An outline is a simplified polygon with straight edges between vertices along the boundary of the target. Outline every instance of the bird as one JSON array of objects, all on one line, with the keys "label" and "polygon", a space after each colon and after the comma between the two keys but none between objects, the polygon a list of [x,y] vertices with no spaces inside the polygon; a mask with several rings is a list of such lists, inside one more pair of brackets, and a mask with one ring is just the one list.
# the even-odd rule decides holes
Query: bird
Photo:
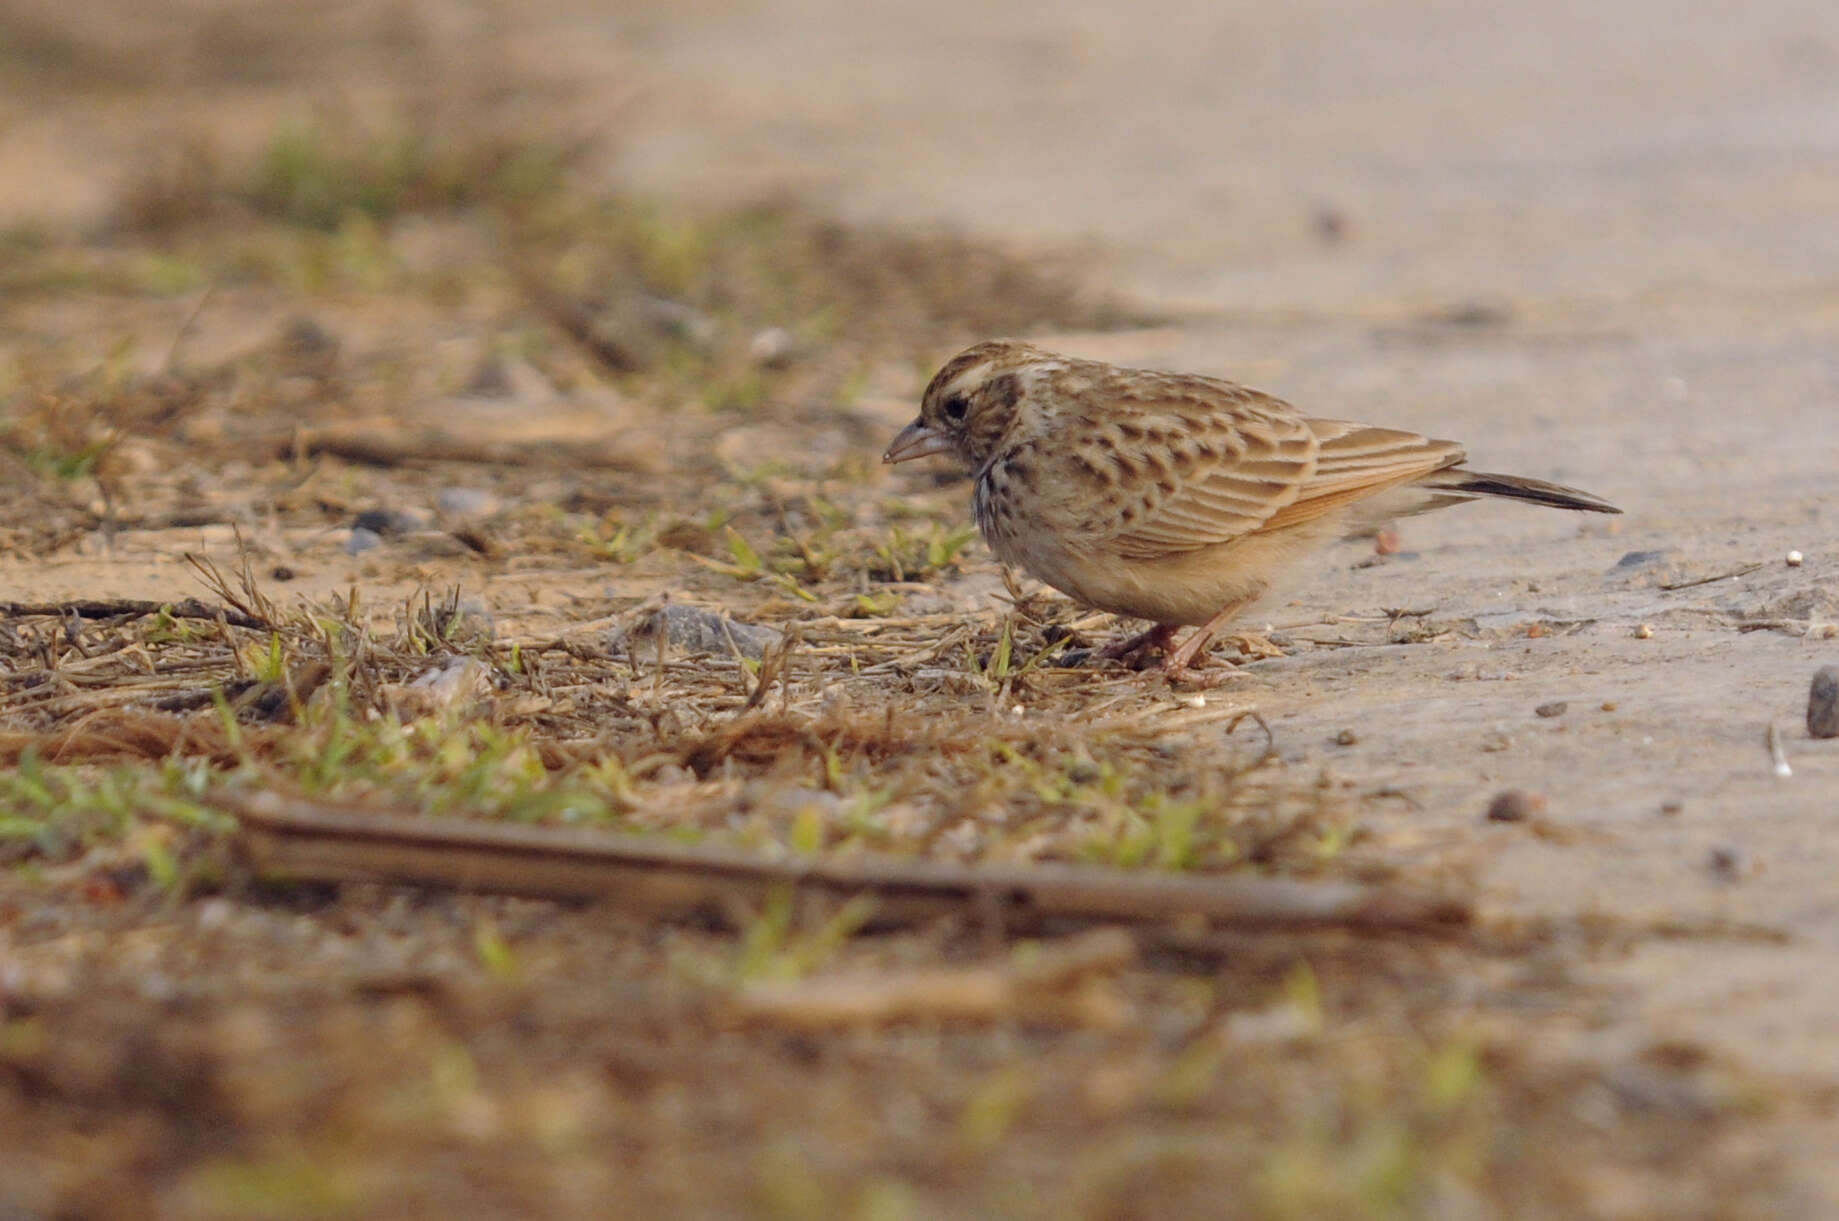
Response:
[{"label": "bird", "polygon": [[[1371,532],[1398,517],[1490,496],[1575,511],[1615,514],[1622,511],[1597,495],[1542,480],[1468,470],[1463,446],[1406,430],[1311,417],[1272,395],[1214,376],[1123,367],[1051,352],[1017,339],[977,342],[944,363],[925,388],[917,418],[900,431],[882,456],[890,465],[936,454],[954,455],[974,473],[972,508],[977,525],[996,557],[1089,607],[1150,621],[1151,628],[1101,651],[1114,659],[1153,649],[1163,654],[1162,671],[1173,681],[1197,681],[1194,662],[1222,628],[1266,592],[1285,569],[1333,539]],[[1176,647],[1173,638],[1184,625],[1197,629]]]}]

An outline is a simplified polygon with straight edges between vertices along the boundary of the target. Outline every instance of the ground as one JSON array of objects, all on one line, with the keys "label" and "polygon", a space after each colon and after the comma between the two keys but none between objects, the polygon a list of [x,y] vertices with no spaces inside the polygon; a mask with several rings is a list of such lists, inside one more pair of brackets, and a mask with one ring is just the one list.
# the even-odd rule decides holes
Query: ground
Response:
[{"label": "ground", "polygon": [[[157,19],[118,5],[16,4],[0,22],[0,566],[8,608],[0,660],[0,1092],[0,1208],[26,1216],[599,1215],[615,1204],[702,1216],[1826,1217],[1839,1205],[1831,818],[1839,749],[1802,725],[1813,671],[1839,658],[1829,482],[1839,463],[1838,29],[1826,5],[1321,5],[1243,12],[1211,6],[636,5],[614,15],[558,0],[538,6],[203,5]],[[1252,613],[1286,655],[1216,658],[1221,685],[1194,691],[1081,656],[1126,628],[999,570],[968,530],[968,488],[944,469],[878,466],[931,368],[963,343],[1003,332],[1108,360],[1234,376],[1310,409],[1464,440],[1475,465],[1587,487],[1627,510],[1615,519],[1484,504],[1402,523],[1398,549],[1348,542]],[[1272,878],[1440,897],[1471,913],[1463,925],[1310,929],[1139,923],[1121,944],[1097,929],[1005,928],[976,907],[884,930],[863,905],[727,890],[699,915],[293,876],[251,862],[227,807],[260,791],[375,813],[629,833],[768,857],[887,855],[992,868],[1068,861],[1155,877]],[[835,1015],[825,987],[882,1008]],[[1526,818],[1485,817],[1506,791]]]}]

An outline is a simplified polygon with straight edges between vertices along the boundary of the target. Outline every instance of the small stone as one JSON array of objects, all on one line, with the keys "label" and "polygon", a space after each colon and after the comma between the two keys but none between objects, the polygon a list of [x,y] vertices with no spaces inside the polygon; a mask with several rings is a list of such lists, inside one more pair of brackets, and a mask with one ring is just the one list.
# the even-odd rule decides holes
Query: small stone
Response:
[{"label": "small stone", "polygon": [[1799,567],[1803,564],[1804,560],[1803,554],[1798,550],[1790,550],[1785,557],[1786,564],[1790,567]]},{"label": "small stone", "polygon": [[437,495],[436,502],[437,508],[443,517],[467,519],[488,516],[497,509],[497,498],[489,491],[465,487],[449,487],[441,490]]},{"label": "small stone", "polygon": [[1614,567],[1618,569],[1632,569],[1657,564],[1667,559],[1667,552],[1660,550],[1634,550],[1623,554]]},{"label": "small stone", "polygon": [[307,316],[296,316],[282,325],[274,347],[274,353],[279,371],[286,375],[325,379],[335,371],[340,351],[340,341],[314,318]]},{"label": "small stone", "polygon": [[1742,848],[1734,844],[1725,843],[1716,845],[1708,852],[1707,867],[1714,876],[1724,881],[1735,881],[1748,871],[1749,863],[1747,855]]},{"label": "small stone", "polygon": [[428,528],[428,522],[423,515],[408,510],[380,508],[360,512],[352,522],[354,530],[365,530],[385,538],[404,534]]},{"label": "small stone", "polygon": [[782,633],[773,628],[736,621],[716,612],[683,604],[670,604],[648,616],[623,635],[623,640],[610,640],[608,644],[622,644],[630,657],[636,660],[656,659],[661,641],[673,649],[688,653],[727,656],[735,649],[744,657],[757,660],[782,639]]},{"label": "small stone", "polygon": [[382,536],[373,530],[362,528],[354,528],[348,538],[345,550],[348,555],[355,556],[381,546],[383,542]]},{"label": "small stone", "polygon": [[792,361],[795,351],[795,341],[791,333],[783,327],[773,326],[758,331],[749,341],[749,358],[756,364],[764,368],[777,369],[787,367]]},{"label": "small stone", "polygon": [[1537,716],[1543,718],[1555,718],[1563,715],[1568,710],[1568,701],[1561,700],[1548,702],[1537,706],[1534,711]]},{"label": "small stone", "polygon": [[1605,712],[1613,712],[1617,710],[1619,706],[1618,701],[1612,700],[1605,700],[1600,706],[1601,710]]},{"label": "small stone", "polygon": [[1638,639],[1650,639],[1654,634],[1654,630],[1652,626],[1644,623],[1637,627],[1634,632],[1634,636]]},{"label": "small stone", "polygon": [[275,565],[270,571],[270,578],[276,581],[285,582],[295,580],[298,574],[292,567],[285,565]]},{"label": "small stone", "polygon": [[1817,671],[1811,683],[1806,720],[1810,737],[1826,739],[1839,737],[1839,666],[1826,666]]},{"label": "small stone", "polygon": [[1660,814],[1671,816],[1680,814],[1683,810],[1683,802],[1676,799],[1663,801],[1660,807]]},{"label": "small stone", "polygon": [[506,399],[513,396],[514,390],[506,362],[498,353],[488,351],[472,369],[460,391],[461,395],[474,398],[493,399]]},{"label": "small stone", "polygon": [[1491,801],[1486,812],[1487,821],[1509,823],[1524,822],[1542,810],[1545,805],[1544,798],[1515,788],[1498,792]]},{"label": "small stone", "polygon": [[453,644],[460,645],[490,643],[496,636],[495,618],[484,601],[478,598],[465,598],[453,608],[452,616],[434,624],[441,629],[442,638]]},{"label": "small stone", "polygon": [[1312,227],[1318,239],[1325,244],[1338,244],[1348,237],[1351,221],[1346,213],[1334,207],[1324,205],[1316,208],[1312,213],[1311,220]]},{"label": "small stone", "polygon": [[427,669],[407,684],[385,684],[381,692],[385,703],[401,717],[409,719],[428,715],[461,702],[469,702],[483,696],[490,688],[490,673],[476,658],[456,654]]},{"label": "small stone", "polygon": [[1335,742],[1342,746],[1351,746],[1358,742],[1358,736],[1353,729],[1343,729],[1336,735]]}]

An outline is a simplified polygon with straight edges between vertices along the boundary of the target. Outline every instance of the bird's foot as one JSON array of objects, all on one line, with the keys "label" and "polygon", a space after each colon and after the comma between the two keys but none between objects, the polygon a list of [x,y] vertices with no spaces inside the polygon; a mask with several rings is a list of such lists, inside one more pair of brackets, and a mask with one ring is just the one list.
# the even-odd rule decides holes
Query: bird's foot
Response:
[{"label": "bird's foot", "polygon": [[1107,646],[1097,652],[1096,657],[1107,660],[1121,660],[1133,658],[1151,650],[1167,652],[1177,630],[1176,625],[1156,625],[1143,632]]},{"label": "bird's foot", "polygon": [[1172,657],[1165,659],[1159,668],[1160,673],[1172,685],[1194,688],[1215,688],[1226,684],[1239,676],[1237,667],[1224,664],[1200,666],[1213,660],[1204,655],[1197,659],[1176,663]]}]

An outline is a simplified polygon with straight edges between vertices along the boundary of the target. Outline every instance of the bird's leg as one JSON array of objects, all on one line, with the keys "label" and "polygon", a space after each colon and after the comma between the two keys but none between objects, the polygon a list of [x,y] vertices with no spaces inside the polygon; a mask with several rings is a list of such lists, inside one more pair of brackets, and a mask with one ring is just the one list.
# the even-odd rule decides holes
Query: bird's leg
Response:
[{"label": "bird's leg", "polygon": [[1204,624],[1199,627],[1179,646],[1166,655],[1163,665],[1163,672],[1170,681],[1193,681],[1198,677],[1192,667],[1193,662],[1220,629],[1252,600],[1247,598],[1229,603]]},{"label": "bird's leg", "polygon": [[1177,629],[1177,625],[1167,624],[1156,624],[1146,631],[1107,646],[1099,651],[1097,656],[1104,659],[1121,659],[1151,647],[1167,651]]}]

